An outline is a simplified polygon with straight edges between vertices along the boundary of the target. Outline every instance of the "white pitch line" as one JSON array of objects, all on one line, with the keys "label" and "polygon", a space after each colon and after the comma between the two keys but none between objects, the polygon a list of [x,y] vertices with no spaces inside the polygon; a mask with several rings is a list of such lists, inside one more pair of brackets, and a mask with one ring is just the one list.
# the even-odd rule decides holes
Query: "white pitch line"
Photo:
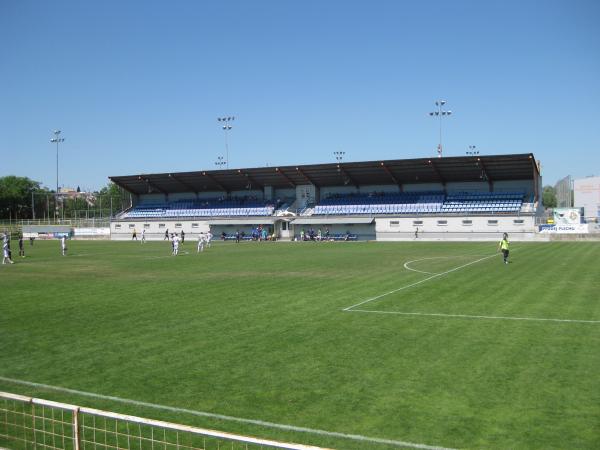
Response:
[{"label": "white pitch line", "polygon": [[133,405],[204,417],[222,420],[256,425],[264,427],[293,431],[317,435],[333,437],[359,441],[385,444],[397,446],[427,450],[454,450],[450,448],[386,439],[369,437],[360,435],[335,432],[276,423],[253,419],[241,418],[219,414],[161,405],[134,400],[82,391],[27,381],[14,379],[0,376],[0,380],[12,383],[62,392],[100,399],[107,400]]},{"label": "white pitch line", "polygon": [[389,311],[367,310],[353,309],[351,312],[373,313],[378,314],[392,314],[401,315],[422,316],[451,317],[473,319],[504,320],[529,321],[543,321],[556,322],[579,323],[583,323],[600,324],[600,320],[589,320],[567,319],[540,318],[528,317],[519,317],[497,316],[474,315],[456,314],[434,313],[407,312]]},{"label": "white pitch line", "polygon": [[413,287],[433,279],[447,274],[479,262],[493,257],[498,255],[496,252],[495,254],[484,257],[449,270],[444,272],[434,274],[424,279],[414,283],[407,285],[401,287],[383,294],[370,298],[349,307],[342,309],[342,311],[349,311],[356,307],[373,301],[386,296],[400,291],[408,288]]},{"label": "white pitch line", "polygon": [[429,272],[416,269],[412,268],[409,266],[411,263],[428,260],[437,259],[454,259],[467,257],[484,256],[482,255],[464,255],[460,256],[442,256],[430,257],[422,258],[405,262],[403,266],[407,270],[425,274],[430,275],[437,275],[437,272]]},{"label": "white pitch line", "polygon": [[168,255],[154,256],[149,256],[142,259],[153,259],[168,258],[176,256],[182,256],[189,255],[189,251],[185,251],[178,255],[171,255],[173,254]]}]

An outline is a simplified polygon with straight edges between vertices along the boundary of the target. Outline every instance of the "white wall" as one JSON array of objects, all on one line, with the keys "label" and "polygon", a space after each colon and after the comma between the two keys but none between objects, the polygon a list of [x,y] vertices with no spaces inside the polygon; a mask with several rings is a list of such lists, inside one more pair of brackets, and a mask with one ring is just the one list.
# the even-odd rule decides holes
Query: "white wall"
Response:
[{"label": "white wall", "polygon": [[138,239],[141,239],[142,229],[146,228],[146,240],[163,240],[166,229],[170,233],[179,233],[183,230],[186,234],[186,238],[196,238],[200,232],[208,232],[209,226],[207,221],[196,220],[190,221],[169,219],[162,221],[127,221],[113,222],[110,224],[111,240],[131,240],[134,227],[137,233]]},{"label": "white wall", "polygon": [[398,240],[410,238],[414,238],[415,231],[418,227],[419,239],[460,240],[484,240],[495,239],[505,232],[519,239],[529,239],[534,237],[536,232],[535,217],[531,216],[438,216],[434,217],[415,217],[379,218],[375,219],[375,227],[378,240]]},{"label": "white wall", "polygon": [[589,178],[578,179],[574,180],[574,206],[580,208],[584,208],[584,217],[591,218],[600,217],[600,177],[587,177]]}]

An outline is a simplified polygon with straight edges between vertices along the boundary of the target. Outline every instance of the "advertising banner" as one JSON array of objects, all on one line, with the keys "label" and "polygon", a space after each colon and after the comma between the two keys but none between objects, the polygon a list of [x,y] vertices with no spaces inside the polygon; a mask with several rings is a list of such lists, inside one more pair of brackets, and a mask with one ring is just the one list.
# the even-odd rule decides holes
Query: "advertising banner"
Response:
[{"label": "advertising banner", "polygon": [[576,223],[578,224],[556,225],[539,225],[539,233],[557,233],[572,234],[585,234],[589,232],[588,224],[584,224]]},{"label": "advertising banner", "polygon": [[110,228],[106,227],[107,228],[75,228],[74,230],[74,234],[76,237],[79,236],[109,236],[110,234]]},{"label": "advertising banner", "polygon": [[554,211],[554,225],[562,225],[581,224],[581,213],[579,208],[555,208]]}]

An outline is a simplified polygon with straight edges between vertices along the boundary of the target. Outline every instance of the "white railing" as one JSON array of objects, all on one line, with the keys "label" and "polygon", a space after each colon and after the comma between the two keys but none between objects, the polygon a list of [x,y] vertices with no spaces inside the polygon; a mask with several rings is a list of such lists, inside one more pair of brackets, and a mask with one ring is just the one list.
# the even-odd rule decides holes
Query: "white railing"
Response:
[{"label": "white railing", "polygon": [[324,450],[317,447],[287,443],[250,437],[121,414],[2,392],[0,392],[0,448],[19,449],[110,450],[119,450],[123,449],[136,450],[150,449],[155,450],[234,450],[241,449],[246,450],[263,449]]}]

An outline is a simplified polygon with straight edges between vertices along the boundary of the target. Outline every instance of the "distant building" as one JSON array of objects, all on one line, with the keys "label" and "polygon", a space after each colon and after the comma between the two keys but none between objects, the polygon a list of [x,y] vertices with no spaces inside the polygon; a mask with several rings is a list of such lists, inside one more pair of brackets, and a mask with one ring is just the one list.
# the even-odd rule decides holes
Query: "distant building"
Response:
[{"label": "distant building", "polygon": [[557,203],[557,208],[568,208],[573,207],[573,181],[570,175],[558,181],[555,185],[555,192]]},{"label": "distant building", "polygon": [[583,208],[583,216],[587,219],[593,219],[598,220],[600,217],[600,177],[589,177],[585,178],[574,180],[573,186],[574,194],[574,206],[577,208]]}]

